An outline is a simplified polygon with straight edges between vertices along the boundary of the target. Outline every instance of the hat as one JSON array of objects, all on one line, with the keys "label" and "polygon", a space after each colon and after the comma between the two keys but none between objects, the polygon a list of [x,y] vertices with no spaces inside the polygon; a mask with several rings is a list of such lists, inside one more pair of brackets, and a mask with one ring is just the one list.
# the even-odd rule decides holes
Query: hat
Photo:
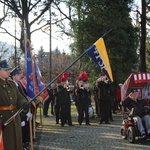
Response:
[{"label": "hat", "polygon": [[133,93],[138,92],[138,89],[131,89],[130,88],[129,93]]},{"label": "hat", "polygon": [[79,74],[78,79],[78,80],[82,80],[86,82],[87,80],[88,82],[88,76],[86,72],[84,70],[83,72]]},{"label": "hat", "polygon": [[17,74],[20,74],[22,71],[20,67],[21,66],[19,66],[15,67],[10,73],[10,76],[13,76]]},{"label": "hat", "polygon": [[0,69],[7,70],[8,69],[12,69],[12,67],[8,65],[7,61],[5,60],[4,60],[0,62]]}]

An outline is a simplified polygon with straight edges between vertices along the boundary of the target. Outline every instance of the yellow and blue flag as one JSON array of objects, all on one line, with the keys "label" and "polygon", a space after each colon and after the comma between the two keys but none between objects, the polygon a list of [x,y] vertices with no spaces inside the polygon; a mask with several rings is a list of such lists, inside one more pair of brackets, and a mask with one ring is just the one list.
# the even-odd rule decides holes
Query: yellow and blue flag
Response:
[{"label": "yellow and blue flag", "polygon": [[113,82],[113,78],[111,69],[108,56],[107,53],[105,45],[103,38],[98,39],[91,47],[89,47],[86,51],[86,52],[92,59],[100,68],[103,73],[109,78],[109,80]]}]

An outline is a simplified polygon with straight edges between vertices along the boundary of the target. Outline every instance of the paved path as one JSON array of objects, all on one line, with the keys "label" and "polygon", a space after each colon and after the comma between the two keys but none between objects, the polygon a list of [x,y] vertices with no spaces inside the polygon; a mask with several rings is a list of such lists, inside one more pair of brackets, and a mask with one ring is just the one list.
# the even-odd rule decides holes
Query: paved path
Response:
[{"label": "paved path", "polygon": [[[34,143],[34,150],[150,150],[150,140],[142,141],[136,141],[136,143],[132,144],[131,144],[126,140],[122,139],[120,133],[120,129],[122,121],[121,116],[120,114],[114,115],[113,114],[114,121],[109,124],[98,124],[99,120],[100,119],[96,118],[90,120],[91,124],[91,126],[87,126],[84,124],[80,126],[77,121],[77,116],[76,111],[74,108],[72,111],[72,118],[74,126],[70,126],[66,125],[63,127],[60,126],[60,124],[55,125],[55,116],[51,116],[49,117],[43,118],[43,124],[42,128],[37,127],[36,135],[36,139]],[[37,121],[39,121],[39,114],[37,117]]]}]

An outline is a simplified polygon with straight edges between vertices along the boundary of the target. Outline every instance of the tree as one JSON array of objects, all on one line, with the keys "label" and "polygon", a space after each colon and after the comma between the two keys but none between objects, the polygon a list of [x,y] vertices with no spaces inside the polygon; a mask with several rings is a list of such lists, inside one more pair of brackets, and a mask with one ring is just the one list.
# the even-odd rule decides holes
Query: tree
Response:
[{"label": "tree", "polygon": [[4,59],[5,56],[5,59],[9,57],[8,54],[8,49],[9,49],[6,44],[7,43],[0,42],[0,51],[1,49],[0,54],[0,61]]},{"label": "tree", "polygon": [[140,45],[140,71],[142,72],[146,72],[146,53],[145,55],[146,51],[146,0],[142,0],[141,3],[142,3],[142,7],[141,22],[141,30]]},{"label": "tree", "polygon": [[147,42],[146,47],[147,51],[146,49],[147,56],[146,54],[147,60],[146,58],[147,62],[146,60],[147,67],[147,71],[150,72],[150,37],[147,37]]},{"label": "tree", "polygon": [[0,54],[0,60],[2,60],[7,59],[11,65],[12,67],[16,67],[12,64],[15,64],[14,62],[16,61],[16,65],[19,65],[22,59],[23,59],[22,55],[22,51],[19,50],[19,48],[15,48],[17,49],[17,56],[15,61],[14,46],[3,42],[0,42],[0,51],[1,49]]},{"label": "tree", "polygon": [[[112,68],[114,80],[116,83],[123,82],[131,72],[136,71],[137,59],[137,55],[136,51],[137,47],[137,30],[132,24],[132,20],[129,14],[131,10],[129,6],[130,2],[122,0],[118,1],[116,0],[112,2],[108,0],[102,0],[100,1],[96,0],[90,1],[92,0],[78,0],[72,1],[68,1],[71,3],[72,9],[75,15],[71,22],[71,26],[73,30],[75,42],[73,43],[75,54],[79,55],[82,53],[106,32],[111,29],[112,29],[111,33],[104,38],[108,54],[110,59],[110,63]],[[93,81],[99,77],[100,71],[98,67],[86,56],[81,59],[81,70],[87,71],[87,72]]]},{"label": "tree", "polygon": [[[149,34],[150,20],[150,16],[149,18],[150,12],[149,14],[150,6],[150,1],[146,0],[141,0],[140,2],[140,6],[137,5],[136,8],[137,8],[135,12],[136,12],[136,24],[139,29],[139,50],[138,48],[139,52],[139,71],[141,72],[145,72],[149,71],[147,69],[149,64],[149,60],[145,60],[150,56],[146,57],[146,55],[149,55],[148,51],[146,47],[148,39],[147,41],[147,39],[149,35],[148,32]],[[133,10],[134,12],[134,9]]]},{"label": "tree", "polygon": [[3,14],[0,19],[0,27],[6,18],[8,14],[8,7],[5,5],[0,6],[2,7],[1,12],[1,14]]},{"label": "tree", "polygon": [[[16,38],[15,36],[11,34],[4,28],[3,28],[6,32],[7,33],[11,36],[15,38],[20,41],[20,47],[24,52],[24,30],[26,27],[27,31],[27,36],[30,41],[31,39],[31,34],[36,31],[41,29],[46,26],[50,24],[49,23],[48,21],[44,23],[42,22],[45,21],[44,14],[49,8],[53,0],[42,0],[44,1],[38,0],[34,0],[34,2],[33,2],[26,0],[0,0],[0,3],[4,4],[4,5],[9,7],[12,12],[13,12],[12,17],[14,17],[14,12],[16,17],[17,16],[20,20],[21,26],[21,33],[20,38]],[[31,32],[31,26],[36,23],[38,24],[36,25],[41,25],[38,28],[34,29]],[[28,20],[30,20],[29,15],[30,15],[34,18],[30,21]]]}]

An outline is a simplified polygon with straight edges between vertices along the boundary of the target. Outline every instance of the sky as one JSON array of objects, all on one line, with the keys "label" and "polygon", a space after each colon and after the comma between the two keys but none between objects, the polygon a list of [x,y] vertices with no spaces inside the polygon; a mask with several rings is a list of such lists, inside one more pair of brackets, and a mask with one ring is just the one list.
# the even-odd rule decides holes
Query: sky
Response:
[{"label": "sky", "polygon": [[[56,26],[52,25],[51,28],[51,36],[52,34],[51,41],[51,49],[54,50],[57,48],[62,52],[64,52],[68,54],[70,53],[69,45],[71,42],[71,41],[68,37],[68,36],[60,34],[59,30]],[[38,49],[39,50],[42,45],[44,50],[44,51],[49,52],[50,48],[50,36],[48,35],[50,31],[48,31],[48,34],[44,33],[40,30],[35,32],[31,35],[31,41],[33,46],[34,52],[34,53],[38,53]],[[2,25],[2,27],[5,27],[10,33],[14,35],[15,33],[15,19],[11,19],[9,22],[4,22]],[[12,45],[14,45],[15,41],[16,40],[7,34],[4,34],[0,33],[1,34],[0,39],[0,41],[6,42]],[[20,33],[20,28],[17,24],[16,26],[17,30],[16,34],[18,37],[19,39]],[[0,19],[3,16],[2,11],[2,9],[0,9]],[[68,26],[68,22],[66,20],[65,24],[67,28]],[[35,24],[31,29],[31,32],[33,28],[36,28]],[[17,42],[17,46],[19,47],[19,42]],[[65,9],[64,5],[63,8]],[[0,31],[2,31],[1,29]]]},{"label": "sky", "polygon": [[[56,26],[52,25],[52,35],[51,42],[52,50],[55,50],[57,46],[58,48],[61,52],[64,52],[68,54],[70,53],[69,45],[71,44],[71,39],[68,38],[68,36],[60,34],[59,30]],[[38,51],[42,45],[44,49],[44,51],[49,52],[50,48],[49,46],[50,44],[50,39],[49,35],[46,34],[40,31],[37,31],[32,34],[31,38],[34,51],[34,53],[38,53]],[[11,19],[10,22],[6,22],[2,24],[2,26],[7,28],[8,32],[9,30],[13,35],[15,32],[15,19]],[[12,45],[14,45],[15,42],[14,38],[13,38],[6,34],[2,34],[0,37],[0,41],[3,41],[8,43]],[[19,31],[20,27],[18,25],[17,28],[17,35],[20,36],[20,32]],[[62,6],[62,8],[65,12],[66,9],[65,6]],[[2,15],[2,9],[0,9],[0,18]],[[66,27],[70,27],[68,25],[68,22],[65,22]],[[135,2],[136,4],[140,2],[139,0],[135,0]],[[19,42],[17,42],[17,46],[19,47]],[[33,28],[35,27],[34,25]],[[31,29],[32,31],[32,28]]]}]

